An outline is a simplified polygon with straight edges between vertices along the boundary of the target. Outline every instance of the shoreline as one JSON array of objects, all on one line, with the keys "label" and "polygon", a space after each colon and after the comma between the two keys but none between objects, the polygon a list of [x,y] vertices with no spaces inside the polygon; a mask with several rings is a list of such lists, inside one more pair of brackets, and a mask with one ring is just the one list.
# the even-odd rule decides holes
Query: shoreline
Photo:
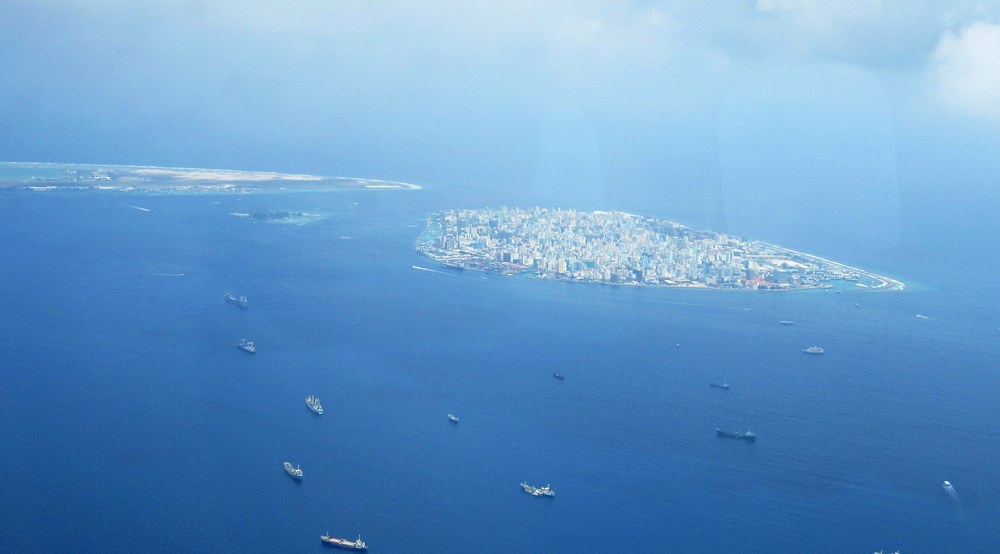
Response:
[{"label": "shoreline", "polygon": [[649,284],[634,282],[610,282],[592,280],[551,277],[529,270],[510,272],[452,265],[429,256],[421,251],[423,257],[440,265],[442,269],[425,268],[413,266],[414,269],[442,274],[448,274],[448,270],[455,271],[467,271],[516,278],[520,277],[562,283],[633,288],[697,290],[714,291],[727,291],[753,293],[760,292],[765,293],[769,292],[780,293],[785,292],[828,291],[855,291],[859,292],[870,291],[904,291],[905,284],[898,281],[892,280],[901,284],[899,288],[869,287],[855,289],[847,287],[839,288],[834,285],[818,285],[774,288],[766,287],[761,288],[710,286],[705,284],[695,283],[687,285],[679,284]]},{"label": "shoreline", "polygon": [[815,255],[803,252],[761,241],[757,241],[771,247],[801,256],[819,261],[832,266],[845,270],[856,272],[880,282],[880,284],[873,287],[865,287],[870,290],[905,290],[906,286],[904,282],[885,276],[874,273]]},{"label": "shoreline", "polygon": [[[302,190],[324,191],[331,190],[422,190],[420,185],[398,181],[366,178],[223,169],[101,164],[74,164],[35,162],[0,162],[0,189],[29,190],[39,192],[58,190],[171,193],[214,192],[262,193],[279,191]],[[16,170],[25,174],[13,174]]]}]

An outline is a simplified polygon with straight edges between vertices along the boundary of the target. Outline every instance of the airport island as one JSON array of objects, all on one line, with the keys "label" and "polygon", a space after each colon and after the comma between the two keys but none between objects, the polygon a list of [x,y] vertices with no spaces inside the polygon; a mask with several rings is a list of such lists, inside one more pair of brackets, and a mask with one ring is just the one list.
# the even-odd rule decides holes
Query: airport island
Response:
[{"label": "airport island", "polygon": [[339,190],[419,190],[421,186],[401,182],[345,177],[328,177],[312,175],[215,169],[182,168],[123,165],[35,163],[20,162],[0,162],[0,189],[40,192],[81,191],[113,192],[139,194],[244,194],[303,191],[320,192]]},{"label": "airport island", "polygon": [[902,282],[832,261],[760,241],[748,241],[712,231],[691,229],[679,223],[615,211],[583,211],[534,207],[530,209],[510,208],[486,209],[449,209],[431,213],[415,247],[420,253],[446,267],[515,275],[529,273],[541,278],[592,283],[672,287],[759,290],[787,290],[849,287],[876,290],[903,290]]}]

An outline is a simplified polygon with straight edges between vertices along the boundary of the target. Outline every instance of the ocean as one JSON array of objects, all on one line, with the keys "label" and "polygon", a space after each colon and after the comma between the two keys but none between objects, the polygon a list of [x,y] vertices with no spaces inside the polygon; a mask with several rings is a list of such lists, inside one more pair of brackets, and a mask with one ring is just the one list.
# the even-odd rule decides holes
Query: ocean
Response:
[{"label": "ocean", "polygon": [[[1000,475],[996,470],[1000,428],[996,295],[974,285],[996,274],[996,259],[970,272],[910,251],[885,258],[891,267],[870,267],[914,284],[905,292],[842,291],[736,292],[587,285],[441,269],[412,249],[428,213],[439,208],[491,206],[466,189],[240,195],[129,195],[113,193],[0,192],[5,225],[0,226],[0,337],[4,353],[0,378],[0,508],[4,552],[322,552],[321,533],[367,540],[370,552],[739,552],[744,553],[995,552],[1000,544]],[[235,210],[300,210],[324,215],[306,224],[265,223],[228,215]],[[716,438],[715,427],[756,432],[755,443]],[[535,498],[521,492],[520,482],[553,486],[556,498]],[[316,417],[303,402],[309,393],[321,397],[327,413]],[[301,465],[305,479],[295,483],[281,468],[283,460]],[[225,291],[250,297],[246,311],[223,301]],[[258,354],[248,355],[234,347],[242,336],[256,341]],[[801,349],[814,344],[826,348],[823,356],[806,356]],[[858,266],[866,262],[810,251]],[[725,380],[730,390],[708,387]]]}]

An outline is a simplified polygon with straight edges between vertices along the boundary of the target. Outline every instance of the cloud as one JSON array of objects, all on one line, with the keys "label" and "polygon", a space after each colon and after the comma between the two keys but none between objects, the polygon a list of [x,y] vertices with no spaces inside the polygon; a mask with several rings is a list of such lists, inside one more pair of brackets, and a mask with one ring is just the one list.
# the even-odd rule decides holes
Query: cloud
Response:
[{"label": "cloud", "polygon": [[848,63],[875,69],[921,68],[927,55],[934,47],[940,36],[944,18],[962,18],[955,5],[925,0],[910,0],[903,2],[876,0],[848,0],[837,2],[818,0],[757,0],[752,12],[741,15],[721,38],[730,47],[752,59],[771,59]]},{"label": "cloud", "polygon": [[947,32],[940,41],[934,54],[933,71],[939,93],[944,102],[953,108],[971,115],[985,116],[1000,121],[1000,55],[1000,24],[978,22],[966,27],[957,33]]}]

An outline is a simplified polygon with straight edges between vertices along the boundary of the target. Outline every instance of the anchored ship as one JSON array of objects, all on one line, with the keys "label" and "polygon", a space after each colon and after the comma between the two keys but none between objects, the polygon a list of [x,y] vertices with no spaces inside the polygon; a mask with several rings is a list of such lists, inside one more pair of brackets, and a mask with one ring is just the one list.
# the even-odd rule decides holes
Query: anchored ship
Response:
[{"label": "anchored ship", "polygon": [[286,472],[292,477],[298,480],[302,479],[303,475],[303,471],[297,466],[293,468],[290,462],[285,461],[283,465]]},{"label": "anchored ship", "polygon": [[717,383],[714,382],[710,383],[710,387],[718,388],[726,390],[727,390],[731,387],[726,383]]},{"label": "anchored ship", "polygon": [[325,412],[318,398],[312,395],[306,397],[305,401],[308,407],[314,412],[321,415]]},{"label": "anchored ship", "polygon": [[248,308],[248,301],[246,296],[237,297],[228,292],[224,292],[224,297],[227,302],[231,303],[243,308]]},{"label": "anchored ship", "polygon": [[457,423],[459,422],[459,418],[456,416],[450,413],[447,416],[450,422]]},{"label": "anchored ship", "polygon": [[362,551],[367,551],[366,543],[363,541],[359,535],[357,540],[351,541],[346,539],[331,537],[328,532],[320,537],[324,544],[344,549]]},{"label": "anchored ship", "polygon": [[716,431],[718,437],[732,438],[736,439],[740,439],[750,441],[755,441],[756,435],[748,430],[749,431],[744,432],[728,431],[717,428]]},{"label": "anchored ship", "polygon": [[244,338],[239,340],[238,347],[241,349],[249,353],[255,353],[256,349],[253,341]]},{"label": "anchored ship", "polygon": [[804,353],[813,354],[823,354],[825,350],[821,347],[817,346],[811,346],[803,350]]},{"label": "anchored ship", "polygon": [[549,484],[543,487],[534,487],[530,485],[523,481],[520,485],[525,492],[533,496],[543,496],[554,497],[555,495]]}]

